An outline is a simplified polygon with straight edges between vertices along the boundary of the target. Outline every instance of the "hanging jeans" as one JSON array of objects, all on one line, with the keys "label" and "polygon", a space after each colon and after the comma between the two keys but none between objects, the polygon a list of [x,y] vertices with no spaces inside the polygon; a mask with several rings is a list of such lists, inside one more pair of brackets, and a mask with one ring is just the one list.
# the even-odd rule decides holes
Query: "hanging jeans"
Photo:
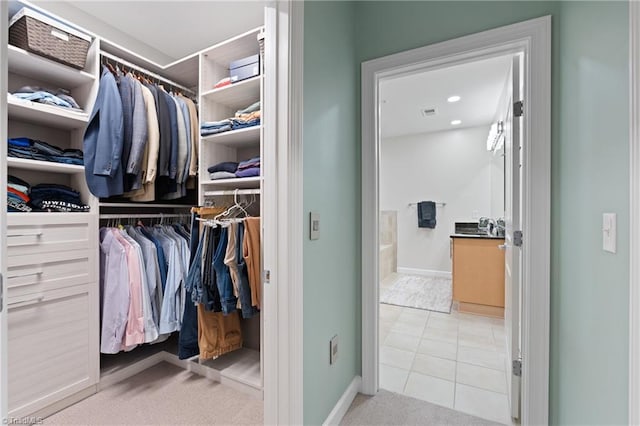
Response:
[{"label": "hanging jeans", "polygon": [[179,359],[186,359],[195,356],[199,354],[198,337],[198,323],[197,308],[192,299],[192,292],[196,286],[201,286],[201,264],[200,260],[202,255],[203,246],[202,242],[199,238],[199,230],[198,223],[195,212],[192,216],[190,243],[191,252],[190,261],[190,267],[185,285],[186,293],[183,318],[179,336],[179,348],[178,353]]},{"label": "hanging jeans", "polygon": [[238,278],[239,298],[241,303],[242,317],[246,319],[254,316],[254,314],[258,312],[257,309],[252,306],[251,291],[248,278],[247,266],[243,254],[244,223],[240,222],[237,227],[236,250],[236,259],[238,267]]},{"label": "hanging jeans", "polygon": [[221,312],[222,308],[220,300],[220,295],[216,281],[216,275],[213,266],[213,259],[215,251],[220,234],[220,229],[207,227],[205,231],[209,233],[208,243],[204,253],[203,280],[203,292],[202,303],[206,311]]},{"label": "hanging jeans", "polygon": [[219,241],[215,253],[213,261],[213,266],[215,270],[216,278],[216,282],[220,296],[222,312],[226,315],[236,310],[237,299],[234,294],[233,285],[228,267],[225,265],[224,260],[227,250],[228,236],[228,228],[224,227],[221,230]]}]

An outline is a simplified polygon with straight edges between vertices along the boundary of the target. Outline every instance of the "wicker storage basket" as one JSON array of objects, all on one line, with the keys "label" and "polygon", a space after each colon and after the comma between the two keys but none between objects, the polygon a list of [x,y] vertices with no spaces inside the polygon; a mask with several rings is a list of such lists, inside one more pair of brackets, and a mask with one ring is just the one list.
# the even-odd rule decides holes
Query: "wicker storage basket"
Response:
[{"label": "wicker storage basket", "polygon": [[86,62],[87,54],[91,41],[91,37],[67,27],[33,11],[34,10],[24,8],[11,19],[9,30],[9,43],[25,50],[78,69],[84,69]]}]

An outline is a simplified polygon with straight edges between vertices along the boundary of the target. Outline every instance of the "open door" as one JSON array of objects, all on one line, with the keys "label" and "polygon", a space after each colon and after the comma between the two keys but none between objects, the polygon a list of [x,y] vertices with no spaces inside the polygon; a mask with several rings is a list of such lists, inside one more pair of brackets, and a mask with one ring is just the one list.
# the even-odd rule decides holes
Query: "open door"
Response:
[{"label": "open door", "polygon": [[[7,360],[8,349],[7,336],[6,275],[6,210],[6,202],[7,198],[6,191],[6,184],[1,184],[0,189],[0,419],[4,425],[8,420],[8,387],[7,375],[8,371]],[[0,132],[0,140],[7,141],[7,101],[6,94],[8,89],[7,84],[8,77],[7,58],[8,31],[7,27],[8,17],[8,7],[6,1],[1,1],[0,6],[0,29],[0,96]],[[6,154],[6,150],[0,153],[0,183],[7,182]]]},{"label": "open door", "polygon": [[522,255],[521,210],[521,180],[522,169],[521,152],[522,132],[523,56],[519,54],[513,57],[511,76],[512,83],[510,93],[509,109],[505,122],[505,242],[503,247],[506,251],[505,256],[505,325],[507,341],[507,366],[509,394],[511,417],[520,418],[521,386],[521,319],[521,269]]}]

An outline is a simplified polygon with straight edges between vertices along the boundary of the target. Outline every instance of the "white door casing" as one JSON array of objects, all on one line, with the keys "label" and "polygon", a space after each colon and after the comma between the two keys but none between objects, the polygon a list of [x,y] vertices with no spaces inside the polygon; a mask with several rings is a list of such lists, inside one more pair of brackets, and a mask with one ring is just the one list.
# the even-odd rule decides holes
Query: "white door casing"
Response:
[{"label": "white door casing", "polygon": [[629,300],[629,410],[629,425],[640,425],[640,263],[638,259],[640,255],[640,2],[629,1],[629,27],[630,101],[629,131],[630,171],[630,273]]},{"label": "white door casing", "polygon": [[264,372],[264,424],[303,424],[303,334],[302,251],[303,217],[302,188],[302,105],[304,10],[304,2],[287,1],[270,1],[266,3],[265,25],[271,40],[265,40],[265,74],[276,77],[265,79],[265,106],[263,110],[271,113],[263,115],[265,137],[263,174],[266,184],[263,192],[264,228],[263,267],[271,273],[269,279],[264,278],[264,312],[269,312],[264,318]]},{"label": "white door casing", "polygon": [[[6,297],[7,293],[6,272],[6,232],[7,228],[6,213],[7,209],[6,204],[7,197],[6,192],[6,185],[2,184],[0,190],[0,421],[5,422],[8,418],[8,386],[7,375],[8,371],[7,356],[8,352],[7,329],[7,310]],[[7,140],[7,100],[6,96],[8,83],[8,54],[7,50],[8,38],[8,32],[7,25],[2,25],[0,33],[0,95],[0,138],[3,142]],[[6,182],[7,177],[6,150],[0,153],[0,182]],[[8,4],[3,0],[0,4],[0,22],[8,22]]]},{"label": "white door casing", "polygon": [[550,148],[551,68],[551,17],[547,16],[368,61],[362,64],[362,325],[362,351],[363,393],[373,395],[378,391],[378,257],[379,163],[378,86],[382,79],[509,54],[522,53],[525,59],[522,72],[527,85],[523,94],[525,117],[522,128],[522,201],[525,208],[522,212],[522,228],[524,235],[524,247],[522,261],[522,355],[524,359],[522,381],[522,401],[521,424],[548,424],[550,273]]},{"label": "white door casing", "polygon": [[520,377],[512,371],[512,362],[520,360],[521,354],[520,345],[521,273],[521,248],[514,243],[514,232],[519,231],[521,227],[521,186],[521,124],[522,118],[514,115],[514,104],[521,100],[522,84],[521,72],[523,59],[522,55],[514,55],[510,74],[509,103],[507,116],[505,122],[505,253],[505,323],[507,343],[507,371],[511,417],[519,419],[520,413],[521,383]]}]

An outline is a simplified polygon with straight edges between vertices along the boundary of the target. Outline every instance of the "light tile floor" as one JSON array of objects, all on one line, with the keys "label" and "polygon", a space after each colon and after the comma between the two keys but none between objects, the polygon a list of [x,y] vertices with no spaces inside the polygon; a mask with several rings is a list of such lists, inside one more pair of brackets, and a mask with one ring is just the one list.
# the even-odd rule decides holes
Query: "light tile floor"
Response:
[{"label": "light tile floor", "polygon": [[380,388],[400,393],[500,423],[511,424],[508,405],[507,390],[505,329],[503,320],[461,313],[452,310],[452,314],[446,314],[384,304],[380,304]]}]

